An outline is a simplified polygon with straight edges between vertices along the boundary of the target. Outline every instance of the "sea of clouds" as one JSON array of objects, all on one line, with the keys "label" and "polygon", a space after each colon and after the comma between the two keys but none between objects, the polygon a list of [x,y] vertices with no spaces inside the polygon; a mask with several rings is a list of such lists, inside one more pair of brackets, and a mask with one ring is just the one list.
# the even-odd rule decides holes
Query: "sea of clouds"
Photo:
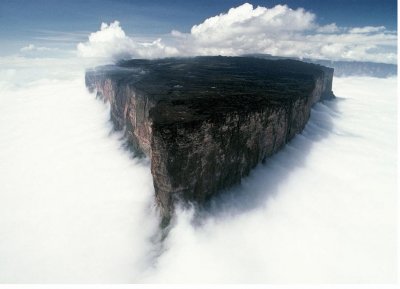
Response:
[{"label": "sea of clouds", "polygon": [[219,282],[312,283],[392,283],[396,281],[397,263],[397,120],[397,78],[382,79],[362,77],[334,78],[335,100],[317,104],[304,131],[264,164],[257,167],[242,183],[214,199],[210,207],[202,212],[180,209],[167,237],[162,240],[158,226],[149,160],[134,158],[125,148],[122,133],[112,131],[108,107],[84,88],[84,67],[127,57],[150,57],[205,54],[237,55],[243,53],[257,52],[338,59],[353,59],[396,63],[397,36],[383,27],[366,27],[344,28],[333,24],[322,26],[317,24],[314,13],[279,5],[272,8],[256,7],[244,4],[192,27],[190,33],[172,32],[173,40],[170,44],[163,39],[140,43],[125,33],[118,22],[102,25],[99,31],[90,34],[88,40],[78,44],[76,53],[79,57],[56,58],[45,46],[31,45],[21,48],[20,54],[0,58],[0,283],[19,282],[40,283]]},{"label": "sea of clouds", "polygon": [[62,75],[62,66],[53,65],[37,75],[32,73],[30,64],[25,67],[2,69],[0,87],[0,243],[0,282],[335,282],[394,282],[396,275],[396,78],[334,78],[334,89],[337,99],[315,105],[308,126],[280,152],[258,167],[238,186],[214,200],[212,207],[195,215],[189,210],[180,212],[166,239],[161,243],[153,198],[154,192],[148,159],[134,159],[124,148],[121,134],[113,132],[109,117],[109,107],[85,90],[82,69]]},{"label": "sea of clouds", "polygon": [[147,273],[147,281],[174,282],[203,282],[332,283],[375,283],[396,282],[396,191],[396,79],[352,78],[334,78],[334,90],[338,98],[334,101],[317,104],[313,109],[311,118],[305,130],[276,155],[253,171],[243,184],[216,200],[213,208],[203,218],[198,226],[193,225],[193,215],[187,211],[180,212],[176,226],[171,231],[165,245],[168,250],[159,257],[156,268]]},{"label": "sea of clouds", "polygon": [[[135,273],[139,267],[140,259],[153,249],[149,240],[156,231],[157,221],[153,215],[152,180],[147,160],[131,159],[129,154],[121,146],[121,135],[112,132],[108,107],[89,94],[84,87],[83,74],[64,78],[54,77],[38,79],[31,75],[31,80],[27,79],[26,70],[7,71],[0,84],[0,94],[2,105],[0,109],[0,175],[0,282],[126,282],[135,280]],[[24,79],[24,83],[19,80],[19,73]],[[48,67],[49,72],[55,68]]]}]

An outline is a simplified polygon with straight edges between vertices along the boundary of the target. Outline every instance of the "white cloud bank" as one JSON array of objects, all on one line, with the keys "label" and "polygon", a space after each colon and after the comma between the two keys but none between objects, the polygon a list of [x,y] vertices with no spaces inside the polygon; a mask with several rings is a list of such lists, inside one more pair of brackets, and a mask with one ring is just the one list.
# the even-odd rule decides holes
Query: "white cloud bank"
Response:
[{"label": "white cloud bank", "polygon": [[334,23],[321,26],[316,21],[316,15],[301,8],[294,10],[285,5],[280,5],[270,8],[260,6],[254,7],[250,4],[246,3],[224,13],[208,18],[204,22],[192,27],[190,33],[183,33],[174,29],[168,37],[169,43],[160,38],[152,42],[138,42],[125,34],[118,21],[109,24],[103,23],[100,30],[90,35],[87,42],[77,44],[78,55],[85,57],[115,59],[132,57],[145,58],[152,58],[173,56],[208,55],[238,55],[248,53],[266,53],[274,55],[319,58],[337,60],[352,60],[391,63],[397,63],[397,36],[395,32],[389,31],[383,26],[375,27],[371,26],[350,28],[346,27],[339,27]]},{"label": "white cloud bank", "polygon": [[334,91],[339,98],[335,101],[317,104],[313,109],[307,127],[280,151],[250,173],[241,184],[225,195],[221,195],[212,210],[212,216],[200,220],[201,226],[192,225],[193,217],[189,211],[178,212],[177,222],[165,241],[165,252],[158,258],[156,267],[148,270],[145,281],[165,283],[276,283],[365,284],[396,283],[397,212],[396,205],[397,186],[396,181],[396,94],[397,78],[384,79],[353,77],[352,78],[334,78]]},{"label": "white cloud bank", "polygon": [[132,38],[128,37],[122,29],[119,22],[116,21],[110,24],[102,23],[99,31],[90,34],[88,41],[85,43],[79,43],[77,47],[78,53],[79,56],[93,58],[108,58],[115,59],[136,57],[141,58],[152,58],[162,56],[173,56],[178,55],[178,50],[174,47],[169,47],[162,43],[161,39],[158,39],[152,42],[137,42]]},{"label": "white cloud bank", "polygon": [[89,94],[83,84],[81,68],[71,67],[70,62],[62,63],[28,59],[26,65],[13,63],[7,66],[0,58],[0,98],[2,102],[0,115],[0,283],[133,283],[141,271],[142,260],[149,261],[155,246],[148,240],[155,235],[158,220],[153,210],[153,188],[150,167],[146,161],[132,160],[129,153],[122,149],[121,134],[117,133],[110,134],[109,108]]},{"label": "white cloud bank", "polygon": [[149,162],[130,158],[128,153],[122,149],[121,134],[110,134],[109,109],[86,91],[80,68],[59,60],[17,59],[6,62],[0,58],[0,239],[0,283],[101,283],[186,282],[321,283],[381,283],[396,282],[397,145],[396,141],[397,79],[351,78],[335,78],[333,88],[339,98],[335,101],[316,104],[304,131],[264,164],[257,167],[241,184],[219,199],[210,215],[201,219],[202,226],[192,226],[190,211],[179,212],[176,223],[162,244],[158,244],[157,219],[154,213],[154,190]]}]

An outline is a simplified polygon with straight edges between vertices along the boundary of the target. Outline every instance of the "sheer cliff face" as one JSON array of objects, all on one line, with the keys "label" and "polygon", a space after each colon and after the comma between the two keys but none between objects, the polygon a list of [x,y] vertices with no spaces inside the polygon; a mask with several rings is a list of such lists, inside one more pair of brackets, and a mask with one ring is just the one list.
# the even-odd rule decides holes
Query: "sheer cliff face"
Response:
[{"label": "sheer cliff face", "polygon": [[309,118],[312,105],[319,100],[332,98],[332,82],[333,70],[323,67],[295,61],[284,60],[272,61],[248,58],[230,57],[201,57],[189,59],[171,59],[148,61],[140,60],[124,62],[117,66],[88,71],[86,75],[86,86],[111,104],[111,117],[116,129],[125,129],[129,142],[137,152],[145,154],[151,159],[151,163],[156,199],[163,217],[167,220],[173,212],[174,206],[179,200],[199,204],[203,203],[220,190],[236,184],[254,168],[257,164],[276,152],[288,141],[303,129]]},{"label": "sheer cliff face", "polygon": [[121,130],[125,128],[126,137],[128,138],[129,143],[137,154],[151,156],[151,121],[149,118],[149,110],[155,105],[146,96],[136,90],[133,86],[128,83],[121,83],[108,74],[102,71],[94,74],[86,73],[86,84],[91,92],[96,91],[98,97],[109,103],[111,107],[110,112],[110,116],[116,130]]}]

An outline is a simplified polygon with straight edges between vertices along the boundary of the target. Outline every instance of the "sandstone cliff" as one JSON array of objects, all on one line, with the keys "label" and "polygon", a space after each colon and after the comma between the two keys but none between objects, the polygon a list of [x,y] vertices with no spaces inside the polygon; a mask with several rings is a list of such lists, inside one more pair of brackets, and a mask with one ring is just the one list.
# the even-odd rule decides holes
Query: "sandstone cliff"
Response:
[{"label": "sandstone cliff", "polygon": [[318,101],[334,97],[332,91],[333,69],[293,60],[269,60],[241,57],[198,57],[194,58],[151,60],[135,60],[125,61],[113,66],[105,66],[86,72],[86,85],[91,92],[96,91],[98,96],[111,103],[111,117],[116,129],[125,129],[128,140],[137,153],[146,155],[150,158],[156,198],[164,220],[168,220],[173,212],[176,201],[181,201],[202,204],[214,194],[221,190],[237,183],[245,176],[260,162],[273,154],[304,128],[309,118],[312,105]]}]

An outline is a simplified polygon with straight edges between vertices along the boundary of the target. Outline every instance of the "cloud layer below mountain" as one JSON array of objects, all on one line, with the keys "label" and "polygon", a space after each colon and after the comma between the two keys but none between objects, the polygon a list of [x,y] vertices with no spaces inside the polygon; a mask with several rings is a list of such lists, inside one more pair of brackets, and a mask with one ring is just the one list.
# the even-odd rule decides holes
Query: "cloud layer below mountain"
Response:
[{"label": "cloud layer below mountain", "polygon": [[29,59],[26,67],[14,65],[0,68],[0,125],[0,282],[104,283],[157,282],[244,282],[375,283],[394,282],[396,277],[396,79],[352,78],[334,78],[334,91],[339,98],[332,102],[320,103],[313,108],[311,118],[304,131],[264,164],[257,167],[241,184],[216,200],[213,208],[200,219],[193,218],[191,211],[180,211],[169,235],[161,245],[158,241],[157,216],[154,212],[154,192],[149,161],[134,159],[122,147],[121,134],[112,132],[108,108],[84,87],[82,71],[75,71],[69,63],[44,62],[39,72]]}]

